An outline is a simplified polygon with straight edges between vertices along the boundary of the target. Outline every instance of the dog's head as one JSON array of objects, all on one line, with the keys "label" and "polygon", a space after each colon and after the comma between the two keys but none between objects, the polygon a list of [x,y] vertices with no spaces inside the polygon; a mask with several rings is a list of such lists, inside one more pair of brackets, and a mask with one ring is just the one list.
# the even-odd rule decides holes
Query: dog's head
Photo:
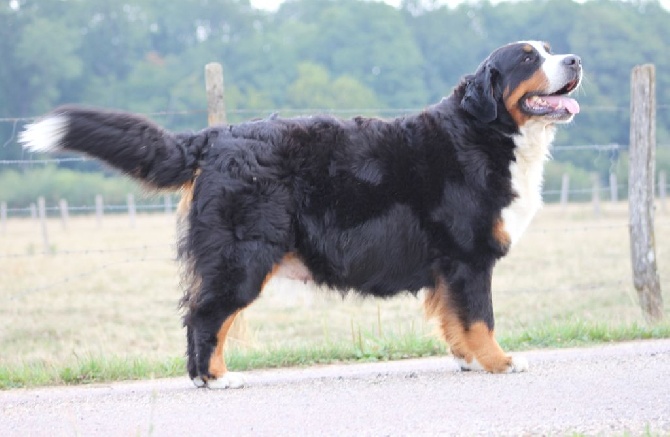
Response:
[{"label": "dog's head", "polygon": [[579,111],[579,104],[569,96],[580,84],[582,76],[581,58],[572,54],[553,54],[548,44],[536,41],[529,41],[509,44],[494,51],[480,65],[474,75],[467,76],[464,94],[461,100],[461,107],[470,114],[483,122],[489,123],[498,119],[511,120],[519,129],[531,120],[538,120],[548,124],[569,122]]}]

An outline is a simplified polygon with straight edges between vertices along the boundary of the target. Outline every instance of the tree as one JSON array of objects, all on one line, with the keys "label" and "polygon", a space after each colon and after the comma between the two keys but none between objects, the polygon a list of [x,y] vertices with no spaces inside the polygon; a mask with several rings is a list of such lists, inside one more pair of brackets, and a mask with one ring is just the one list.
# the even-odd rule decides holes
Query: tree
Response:
[{"label": "tree", "polygon": [[351,76],[341,76],[332,81],[326,68],[320,65],[308,62],[304,62],[298,65],[298,77],[289,87],[287,91],[287,103],[290,107],[300,109],[310,108],[329,109],[353,109],[378,108],[379,103],[373,91],[366,87]]},{"label": "tree", "polygon": [[327,0],[299,0],[285,3],[278,12],[275,20],[297,24],[298,37],[293,37],[298,58],[322,65],[335,75],[349,75],[373,90],[383,105],[396,108],[419,107],[428,103],[428,97],[421,73],[424,62],[423,56],[399,10],[383,3],[352,0],[331,1]]}]

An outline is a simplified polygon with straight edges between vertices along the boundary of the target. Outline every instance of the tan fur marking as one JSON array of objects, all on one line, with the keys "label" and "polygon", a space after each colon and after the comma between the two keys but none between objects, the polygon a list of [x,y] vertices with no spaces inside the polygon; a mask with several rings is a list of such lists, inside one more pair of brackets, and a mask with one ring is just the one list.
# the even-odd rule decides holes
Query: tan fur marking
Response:
[{"label": "tan fur marking", "polygon": [[180,218],[186,218],[190,209],[192,203],[193,197],[194,182],[188,182],[183,185],[181,192],[181,198],[178,204],[177,213]]},{"label": "tan fur marking", "polygon": [[275,264],[272,269],[266,276],[263,281],[261,287],[261,291],[264,289],[267,284],[277,272],[279,269],[281,264]]},{"label": "tan fur marking", "polygon": [[299,280],[305,283],[313,280],[311,273],[301,260],[293,253],[287,253],[278,264],[274,265],[272,270],[266,277],[262,286],[264,288],[272,277],[284,278],[296,280]]},{"label": "tan fur marking", "polygon": [[454,356],[472,364],[474,358],[487,371],[494,373],[507,372],[512,362],[512,358],[505,353],[495,339],[493,330],[489,330],[485,322],[481,321],[474,322],[468,327],[464,326],[455,310],[450,304],[445,284],[441,281],[436,288],[428,292],[424,304],[426,312],[429,317],[437,317],[445,340],[449,345]]},{"label": "tan fur marking", "polygon": [[547,88],[549,84],[546,76],[542,70],[538,69],[532,76],[519,84],[515,89],[511,90],[508,87],[503,94],[506,108],[519,127],[523,126],[532,116],[523,113],[519,106],[520,99],[526,94],[532,92],[541,92]]},{"label": "tan fur marking", "polygon": [[531,53],[533,51],[533,47],[529,44],[525,44],[522,49],[526,53]]},{"label": "tan fur marking", "polygon": [[497,218],[494,222],[492,233],[495,240],[500,244],[502,248],[509,249],[512,243],[511,235],[506,231],[504,222],[501,218]]},{"label": "tan fur marking", "polygon": [[227,371],[227,367],[225,362],[224,351],[226,338],[231,327],[236,317],[240,311],[238,310],[226,319],[223,323],[217,334],[217,345],[210,358],[209,367],[209,374],[218,379],[223,376]]},{"label": "tan fur marking", "polygon": [[[209,373],[217,379],[223,376],[227,371],[224,354],[225,344],[227,337],[236,317],[243,311],[240,309],[225,320],[222,324],[217,334],[217,345],[210,358],[209,369]],[[306,272],[306,268],[293,253],[287,253],[280,263],[274,265],[271,271],[267,274],[262,283],[261,287],[261,291],[263,290],[271,278],[279,271],[286,268],[287,265],[296,268],[294,264],[302,266]],[[185,194],[181,202],[188,197]],[[302,279],[303,274],[300,279]]]}]

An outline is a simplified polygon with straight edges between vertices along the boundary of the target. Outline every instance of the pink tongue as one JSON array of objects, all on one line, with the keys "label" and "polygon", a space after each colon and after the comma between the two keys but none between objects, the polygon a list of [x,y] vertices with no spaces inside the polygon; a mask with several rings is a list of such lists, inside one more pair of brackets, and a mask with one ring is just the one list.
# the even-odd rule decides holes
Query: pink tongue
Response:
[{"label": "pink tongue", "polygon": [[580,111],[580,107],[578,102],[574,99],[568,97],[562,96],[544,96],[541,98],[556,108],[560,102],[564,108],[571,114],[578,114]]}]

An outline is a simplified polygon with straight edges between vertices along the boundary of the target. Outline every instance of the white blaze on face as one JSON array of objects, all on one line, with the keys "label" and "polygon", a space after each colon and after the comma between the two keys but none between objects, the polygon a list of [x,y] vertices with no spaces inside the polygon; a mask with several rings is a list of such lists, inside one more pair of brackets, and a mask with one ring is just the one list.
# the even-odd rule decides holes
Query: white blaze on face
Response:
[{"label": "white blaze on face", "polygon": [[544,94],[551,94],[556,92],[563,88],[569,80],[569,70],[565,66],[564,60],[569,57],[575,55],[569,54],[564,54],[558,55],[549,53],[546,48],[546,44],[539,41],[524,41],[524,43],[531,45],[540,55],[544,60],[542,64],[542,69],[549,83],[549,88]]}]

